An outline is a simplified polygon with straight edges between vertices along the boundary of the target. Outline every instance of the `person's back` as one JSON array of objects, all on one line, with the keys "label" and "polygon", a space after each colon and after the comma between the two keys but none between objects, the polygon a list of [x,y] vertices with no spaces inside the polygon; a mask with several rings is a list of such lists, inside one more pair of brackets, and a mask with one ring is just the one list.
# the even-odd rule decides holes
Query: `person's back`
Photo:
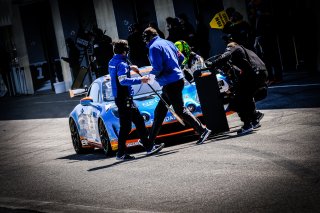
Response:
[{"label": "person's back", "polygon": [[170,41],[165,39],[161,39],[158,35],[153,41],[149,43],[148,48],[149,46],[149,53],[150,60],[153,65],[153,69],[152,74],[158,75],[156,74],[162,70],[163,74],[157,77],[157,80],[161,86],[165,85],[183,78],[183,76],[182,72],[180,68],[180,64],[183,62],[179,60],[181,58],[177,53],[177,49],[174,44]]},{"label": "person's back", "polygon": [[249,77],[255,75],[254,71],[259,70],[266,71],[266,68],[264,63],[257,55],[257,54],[250,50],[234,42],[230,42],[232,43],[229,43],[225,52],[219,58],[215,60],[215,62],[221,64],[221,63],[225,63],[226,61],[231,60],[232,64],[238,67],[242,71],[242,75],[246,77]]}]

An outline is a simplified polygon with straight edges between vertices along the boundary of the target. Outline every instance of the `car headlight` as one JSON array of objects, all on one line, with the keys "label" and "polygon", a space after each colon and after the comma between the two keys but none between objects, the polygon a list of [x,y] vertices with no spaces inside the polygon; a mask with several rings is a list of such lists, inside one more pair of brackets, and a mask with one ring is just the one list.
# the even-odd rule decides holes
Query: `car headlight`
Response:
[{"label": "car headlight", "polygon": [[149,121],[150,119],[150,115],[146,113],[142,112],[144,113],[141,113],[142,116],[145,122]]},{"label": "car headlight", "polygon": [[196,109],[196,108],[195,104],[188,104],[187,107],[190,112],[194,112]]}]

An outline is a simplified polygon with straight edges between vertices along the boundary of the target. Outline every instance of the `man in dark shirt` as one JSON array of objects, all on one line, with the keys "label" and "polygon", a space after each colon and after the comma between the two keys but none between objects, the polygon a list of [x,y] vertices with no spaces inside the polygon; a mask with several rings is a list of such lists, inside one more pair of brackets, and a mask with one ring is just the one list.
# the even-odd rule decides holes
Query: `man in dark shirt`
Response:
[{"label": "man in dark shirt", "polygon": [[235,42],[230,42],[227,46],[226,51],[216,59],[212,62],[211,66],[220,65],[230,60],[233,65],[239,68],[239,72],[237,76],[237,82],[235,86],[235,94],[233,98],[230,102],[230,109],[237,112],[241,120],[244,124],[242,128],[237,132],[239,136],[240,135],[247,134],[260,127],[260,121],[264,114],[256,110],[255,100],[254,97],[257,91],[262,87],[266,86],[266,84],[268,73],[266,69],[265,65],[261,59],[252,51],[243,47]]},{"label": "man in dark shirt", "polygon": [[94,61],[96,64],[96,76],[97,78],[102,76],[108,74],[108,66],[107,68],[108,63],[113,56],[113,52],[112,41],[111,37],[105,35],[101,29],[97,28],[94,32],[95,34],[93,47]]}]

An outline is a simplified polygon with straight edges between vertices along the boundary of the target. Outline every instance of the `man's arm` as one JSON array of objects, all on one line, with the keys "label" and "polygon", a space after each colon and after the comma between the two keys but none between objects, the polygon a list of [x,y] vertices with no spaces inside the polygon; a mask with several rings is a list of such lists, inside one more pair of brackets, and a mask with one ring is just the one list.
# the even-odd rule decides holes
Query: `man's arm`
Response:
[{"label": "man's arm", "polygon": [[146,76],[134,78],[129,78],[127,74],[127,72],[130,72],[130,67],[124,63],[120,63],[118,66],[117,72],[119,83],[124,86],[128,86],[137,84],[146,83],[149,78]]},{"label": "man's arm", "polygon": [[162,57],[161,50],[156,48],[152,48],[151,50],[150,48],[149,54],[150,62],[153,68],[151,72],[149,73],[154,75],[156,76],[159,76],[163,69],[163,61]]},{"label": "man's arm", "polygon": [[230,60],[233,52],[233,48],[228,47],[224,53],[222,54],[212,62],[211,66],[215,66],[224,64],[225,63],[229,60]]}]

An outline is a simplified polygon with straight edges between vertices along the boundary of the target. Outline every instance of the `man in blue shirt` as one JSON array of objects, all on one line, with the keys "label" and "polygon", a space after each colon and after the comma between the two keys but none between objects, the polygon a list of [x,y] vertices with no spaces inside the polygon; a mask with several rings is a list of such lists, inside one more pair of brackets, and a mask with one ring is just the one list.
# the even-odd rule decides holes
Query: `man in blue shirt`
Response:
[{"label": "man in blue shirt", "polygon": [[[184,76],[180,66],[184,59],[183,55],[172,42],[159,37],[157,32],[153,27],[149,27],[144,30],[143,35],[144,41],[146,42],[149,49],[149,56],[150,62],[153,68],[150,74],[153,74],[158,82],[162,86],[162,97],[168,104],[172,105],[174,110],[178,116],[195,130],[200,136],[197,144],[202,144],[207,139],[211,132],[211,130],[207,129],[184,105],[182,93],[184,86]],[[168,110],[163,102],[159,101],[155,111],[154,120],[151,131],[149,135],[149,140],[154,141],[160,130],[163,121],[166,115]]]},{"label": "man in blue shirt", "polygon": [[126,148],[126,141],[129,134],[131,130],[131,123],[134,123],[141,139],[140,141],[147,151],[147,156],[158,152],[164,147],[164,144],[156,145],[148,139],[148,132],[144,122],[144,120],[138,109],[133,101],[133,89],[131,85],[145,83],[149,82],[149,77],[147,76],[139,77],[135,78],[131,78],[130,71],[131,69],[136,72],[139,72],[138,67],[133,65],[129,66],[127,62],[127,54],[129,50],[128,43],[126,40],[119,40],[114,42],[113,43],[113,50],[115,54],[109,63],[109,72],[111,79],[112,93],[115,98],[115,102],[118,108],[119,117],[120,123],[120,128],[118,140],[118,151],[116,157],[117,160],[130,160],[135,158],[125,152]]}]

